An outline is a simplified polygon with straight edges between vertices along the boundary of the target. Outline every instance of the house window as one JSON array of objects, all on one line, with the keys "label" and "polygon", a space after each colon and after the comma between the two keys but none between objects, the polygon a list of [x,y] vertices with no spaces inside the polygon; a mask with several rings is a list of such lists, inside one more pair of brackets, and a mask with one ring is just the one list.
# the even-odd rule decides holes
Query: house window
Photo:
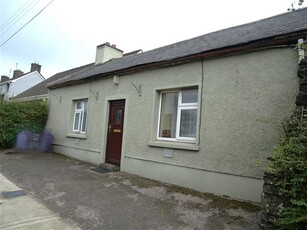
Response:
[{"label": "house window", "polygon": [[198,89],[192,88],[194,89],[185,89],[160,93],[160,108],[158,132],[158,140],[179,141],[183,141],[196,142],[197,107],[198,109]]},{"label": "house window", "polygon": [[84,100],[78,100],[74,101],[74,112],[73,127],[73,131],[76,132],[81,133],[85,133],[86,127],[87,114],[88,100],[86,99],[82,99]]}]

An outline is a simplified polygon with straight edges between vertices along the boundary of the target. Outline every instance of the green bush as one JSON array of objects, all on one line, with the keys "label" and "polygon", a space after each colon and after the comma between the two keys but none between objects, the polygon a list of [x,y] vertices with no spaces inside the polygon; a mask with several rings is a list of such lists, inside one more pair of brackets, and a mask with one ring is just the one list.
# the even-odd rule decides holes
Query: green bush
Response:
[{"label": "green bush", "polygon": [[273,173],[276,179],[276,184],[279,188],[279,190],[282,195],[287,201],[279,219],[280,226],[286,229],[307,229],[307,150],[307,123],[306,118],[303,119],[300,112],[296,112],[282,124],[285,132],[285,137],[280,142],[274,151],[270,168],[271,173]]},{"label": "green bush", "polygon": [[46,123],[48,114],[47,107],[47,102],[39,100],[40,101],[20,102],[15,102],[0,104],[0,148],[10,148],[14,146],[16,141],[16,137],[18,133],[22,130],[27,130],[39,133],[43,131]]}]

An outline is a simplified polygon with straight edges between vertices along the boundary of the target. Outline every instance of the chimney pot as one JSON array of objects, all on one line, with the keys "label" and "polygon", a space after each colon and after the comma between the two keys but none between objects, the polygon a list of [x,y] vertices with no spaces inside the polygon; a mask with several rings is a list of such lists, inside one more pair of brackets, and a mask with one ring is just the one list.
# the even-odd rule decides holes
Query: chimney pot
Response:
[{"label": "chimney pot", "polygon": [[0,80],[1,83],[9,80],[9,77],[8,77],[4,75],[1,76],[1,82]]},{"label": "chimney pot", "polygon": [[116,48],[116,44],[112,44],[112,47],[115,48]]},{"label": "chimney pot", "polygon": [[40,73],[41,69],[41,65],[40,65],[37,63],[32,63],[31,66],[30,72],[38,71],[36,72]]},{"label": "chimney pot", "polygon": [[15,79],[19,77],[24,74],[21,70],[14,70],[13,73],[13,79]]}]

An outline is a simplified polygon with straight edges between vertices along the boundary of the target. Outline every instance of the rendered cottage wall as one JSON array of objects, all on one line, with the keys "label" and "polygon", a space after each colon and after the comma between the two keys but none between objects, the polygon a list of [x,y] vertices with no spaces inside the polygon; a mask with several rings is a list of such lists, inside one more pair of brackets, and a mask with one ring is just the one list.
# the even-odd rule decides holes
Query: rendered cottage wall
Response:
[{"label": "rendered cottage wall", "polygon": [[[50,108],[48,127],[55,136],[54,150],[80,159],[98,164],[104,162],[108,112],[108,100],[126,99],[126,106],[121,165],[121,170],[158,180],[193,188],[198,190],[248,200],[260,202],[262,187],[262,175],[266,157],[270,154],[281,131],[271,121],[279,121],[291,114],[295,106],[295,99],[298,86],[298,81],[296,76],[297,54],[292,48],[280,48],[242,54],[196,62],[165,68],[147,71],[120,77],[119,85],[113,84],[112,78],[97,80],[90,83],[51,90],[49,94]],[[176,145],[170,144],[162,145],[155,141],[159,100],[159,90],[163,90],[195,85],[199,87],[199,97],[201,101],[199,105],[200,126],[198,144],[189,149],[185,144],[181,150]],[[71,127],[70,123],[72,100],[81,98],[89,98],[88,121],[86,139],[76,138],[69,135]],[[174,149],[172,158],[163,157],[166,148]],[[132,84],[142,85],[142,93],[140,97]]]}]

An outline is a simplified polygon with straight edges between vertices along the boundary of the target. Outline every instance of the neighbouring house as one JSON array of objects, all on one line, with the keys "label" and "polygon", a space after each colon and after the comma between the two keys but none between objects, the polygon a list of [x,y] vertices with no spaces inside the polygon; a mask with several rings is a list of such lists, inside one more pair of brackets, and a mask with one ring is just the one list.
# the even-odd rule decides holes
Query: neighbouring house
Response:
[{"label": "neighbouring house", "polygon": [[16,97],[12,98],[16,101],[24,101],[42,99],[48,99],[48,91],[47,84],[53,81],[58,80],[64,77],[66,77],[72,74],[75,74],[85,70],[95,64],[93,63],[86,65],[60,72],[50,77],[19,94]]},{"label": "neighbouring house", "polygon": [[291,114],[295,107],[295,100],[299,85],[297,73],[299,51],[295,48],[299,39],[307,39],[307,8],[283,14],[246,24],[218,31],[135,55],[123,56],[123,51],[108,43],[97,46],[95,65],[79,73],[73,74],[48,84],[49,92],[49,115],[47,127],[55,137],[53,151],[96,164],[107,163],[118,165],[122,171],[169,183],[191,188],[200,191],[223,195],[238,199],[260,202],[263,185],[263,170],[277,140],[283,132],[276,124]]},{"label": "neighbouring house", "polygon": [[41,75],[41,65],[32,62],[30,72],[26,73],[24,73],[20,70],[14,70],[12,79],[10,79],[6,76],[1,76],[0,89],[0,101],[7,101],[16,96],[35,85],[41,82],[46,79]]}]

